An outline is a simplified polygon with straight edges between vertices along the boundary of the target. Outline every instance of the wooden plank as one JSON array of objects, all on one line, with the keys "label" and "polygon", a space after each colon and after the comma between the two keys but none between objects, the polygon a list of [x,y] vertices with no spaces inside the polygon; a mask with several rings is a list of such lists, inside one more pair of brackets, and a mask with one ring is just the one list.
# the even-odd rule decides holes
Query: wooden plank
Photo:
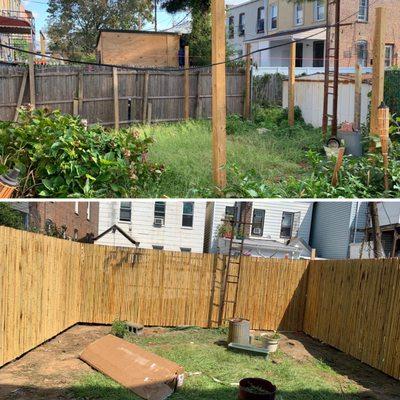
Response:
[{"label": "wooden plank", "polygon": [[185,62],[184,83],[184,119],[187,120],[190,118],[190,65],[189,50],[189,46],[185,46]]},{"label": "wooden plank", "polygon": [[21,107],[25,91],[26,87],[27,80],[28,76],[28,72],[26,70],[23,75],[22,81],[20,89],[16,107],[14,118],[14,122],[16,122],[18,121],[19,109]]},{"label": "wooden plank", "polygon": [[[385,43],[386,25],[387,21],[385,8],[381,7],[376,7],[376,14],[374,38],[373,51],[373,75],[372,86],[371,109],[370,135],[374,136],[379,135],[378,130],[378,109],[384,98],[384,88],[385,66]],[[374,150],[375,146],[372,141],[370,150]]]},{"label": "wooden plank", "polygon": [[201,81],[201,73],[199,70],[197,73],[197,83],[196,102],[196,119],[201,119],[202,117],[202,109],[201,90],[202,86]]},{"label": "wooden plank", "polygon": [[345,149],[344,147],[340,147],[339,150],[337,159],[334,170],[332,180],[332,186],[337,186],[339,181],[339,172],[341,168],[343,163],[343,159],[345,151]]},{"label": "wooden plank", "polygon": [[78,76],[77,82],[78,84],[77,92],[78,100],[78,114],[82,116],[83,115],[83,111],[84,91],[84,78],[83,71],[79,71]]},{"label": "wooden plank", "polygon": [[118,73],[118,69],[114,67],[113,70],[113,90],[114,110],[114,124],[115,130],[119,130],[120,124],[120,119],[119,112],[120,114],[119,107],[119,88]]},{"label": "wooden plank", "polygon": [[142,119],[143,123],[146,123],[147,117],[148,104],[149,86],[149,74],[147,71],[144,76],[143,90],[142,105]]},{"label": "wooden plank", "polygon": [[361,125],[361,120],[362,98],[362,69],[360,65],[357,61],[355,69],[355,89],[354,112],[354,129],[358,131],[360,129]]},{"label": "wooden plank", "polygon": [[248,119],[250,118],[251,110],[251,54],[250,56],[251,50],[251,44],[247,42],[246,47],[246,73],[245,71],[246,77],[245,95],[244,108],[244,118]]},{"label": "wooden plank", "polygon": [[[36,98],[35,77],[35,72],[34,57],[31,53],[29,56],[29,83],[30,103],[31,106],[34,110],[36,107]],[[34,44],[33,39],[30,44],[30,51],[33,52],[34,50]]]},{"label": "wooden plank", "polygon": [[223,1],[217,0],[212,0],[211,4],[212,26],[212,61],[213,65],[212,70],[212,141],[212,159],[213,177],[215,185],[221,189],[226,186],[226,163],[227,159],[226,152],[226,68],[224,63],[226,56],[225,25],[225,5]]},{"label": "wooden plank", "polygon": [[295,120],[295,111],[294,113],[295,105],[295,76],[296,54],[296,42],[292,42],[290,45],[290,63],[289,67],[288,96],[288,116],[289,126],[294,126]]}]

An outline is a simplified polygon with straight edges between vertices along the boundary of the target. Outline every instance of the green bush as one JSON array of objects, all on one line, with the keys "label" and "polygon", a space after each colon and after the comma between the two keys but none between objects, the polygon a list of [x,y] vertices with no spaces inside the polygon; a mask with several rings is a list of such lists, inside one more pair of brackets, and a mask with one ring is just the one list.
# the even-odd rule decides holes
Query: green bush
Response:
[{"label": "green bush", "polygon": [[111,334],[115,336],[120,338],[124,338],[127,333],[128,333],[128,329],[126,321],[115,320],[112,325],[111,332]]},{"label": "green bush", "polygon": [[394,69],[386,71],[385,76],[385,103],[390,109],[391,114],[397,116],[395,117],[400,117],[400,69],[394,67]]},{"label": "green bush", "polygon": [[20,212],[12,208],[9,204],[5,203],[0,203],[0,225],[6,226],[9,227],[16,229],[24,229],[24,225],[23,216]]},{"label": "green bush", "polygon": [[151,138],[140,139],[138,132],[123,129],[117,132],[108,131],[99,126],[85,128],[79,118],[62,114],[58,111],[51,112],[40,109],[32,111],[24,108],[20,111],[20,123],[4,122],[0,123],[0,153],[3,157],[0,161],[0,171],[16,166],[21,172],[21,181],[18,195],[24,197],[91,197],[95,198],[114,197],[130,197],[149,182],[153,182],[161,172],[161,168],[147,162],[148,147],[152,142]]}]

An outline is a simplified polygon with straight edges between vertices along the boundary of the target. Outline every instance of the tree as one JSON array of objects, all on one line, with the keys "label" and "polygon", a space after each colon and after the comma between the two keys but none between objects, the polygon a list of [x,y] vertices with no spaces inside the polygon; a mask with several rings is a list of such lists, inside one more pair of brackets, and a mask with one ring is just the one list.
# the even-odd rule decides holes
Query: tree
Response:
[{"label": "tree", "polygon": [[94,58],[94,53],[99,29],[105,28],[114,29],[137,29],[143,22],[152,20],[153,0],[113,0],[109,1],[101,0],[50,0],[48,6],[48,35],[50,40],[49,47],[51,51],[60,53],[65,57],[77,59]]},{"label": "tree", "polygon": [[193,13],[197,12],[204,15],[209,13],[211,5],[211,0],[161,0],[161,5],[167,12],[172,13],[176,13],[182,11],[189,11]]},{"label": "tree", "polygon": [[21,213],[16,210],[14,210],[11,206],[6,203],[0,203],[0,225],[9,227],[17,229],[24,229],[23,217]]}]

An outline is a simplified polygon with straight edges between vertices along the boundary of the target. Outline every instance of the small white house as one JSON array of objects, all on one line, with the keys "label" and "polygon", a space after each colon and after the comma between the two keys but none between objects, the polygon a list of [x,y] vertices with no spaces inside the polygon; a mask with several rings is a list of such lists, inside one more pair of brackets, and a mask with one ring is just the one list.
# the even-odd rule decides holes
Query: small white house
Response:
[{"label": "small white house", "polygon": [[248,236],[244,242],[244,255],[268,258],[308,258],[311,254],[311,249],[308,245],[310,236],[313,212],[313,202],[274,201],[256,200],[252,202],[246,202],[238,203],[233,200],[225,200],[209,204],[206,233],[206,249],[210,252],[228,253],[230,239],[221,237],[221,226],[224,220],[234,219],[243,221],[247,218],[248,227],[246,232]]},{"label": "small white house", "polygon": [[127,247],[134,247],[133,243],[117,230],[112,231],[103,236],[102,234],[115,224],[135,241],[139,243],[139,248],[173,251],[202,253],[204,246],[205,223],[206,215],[206,202],[200,201],[193,202],[173,201],[146,201],[137,200],[122,202],[101,202],[99,209],[99,239],[94,242],[100,245]]}]

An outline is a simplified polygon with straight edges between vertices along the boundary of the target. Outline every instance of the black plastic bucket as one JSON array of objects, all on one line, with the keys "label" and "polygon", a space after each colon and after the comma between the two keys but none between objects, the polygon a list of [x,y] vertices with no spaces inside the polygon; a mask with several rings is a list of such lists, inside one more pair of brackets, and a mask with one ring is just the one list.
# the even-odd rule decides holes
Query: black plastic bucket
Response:
[{"label": "black plastic bucket", "polygon": [[264,379],[258,378],[245,378],[240,381],[239,386],[239,395],[238,399],[243,400],[275,400],[276,393],[277,387],[270,382]]}]

